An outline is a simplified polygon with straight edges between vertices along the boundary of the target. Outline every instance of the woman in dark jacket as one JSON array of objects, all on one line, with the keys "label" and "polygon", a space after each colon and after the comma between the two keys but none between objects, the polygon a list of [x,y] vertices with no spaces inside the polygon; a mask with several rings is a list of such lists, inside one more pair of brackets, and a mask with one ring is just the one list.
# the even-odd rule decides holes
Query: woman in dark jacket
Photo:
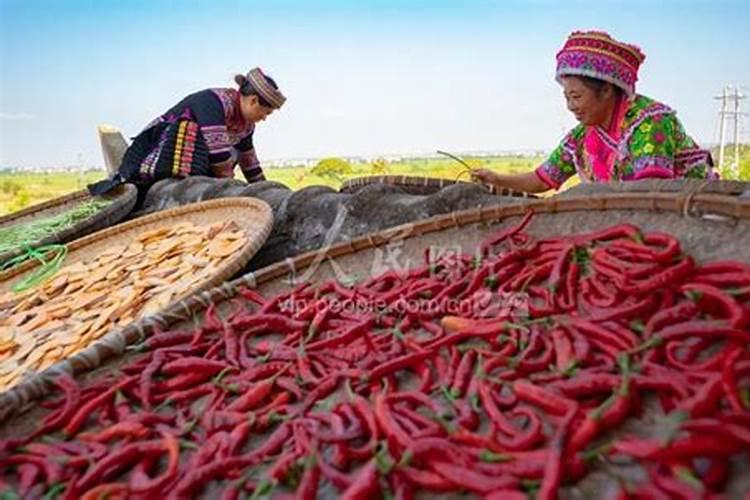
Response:
[{"label": "woman in dark jacket", "polygon": [[132,145],[127,149],[117,173],[110,179],[90,185],[89,189],[92,194],[104,193],[125,182],[132,182],[138,186],[141,200],[149,187],[158,180],[172,177],[179,178],[194,175],[217,177],[233,177],[235,165],[239,165],[247,182],[265,180],[263,172],[255,152],[253,137],[256,124],[264,120],[283,105],[286,99],[272,78],[264,74],[260,68],[254,68],[245,75],[236,75],[235,80],[239,89],[222,88],[206,89],[187,96],[165,113],[154,120],[134,139]]}]

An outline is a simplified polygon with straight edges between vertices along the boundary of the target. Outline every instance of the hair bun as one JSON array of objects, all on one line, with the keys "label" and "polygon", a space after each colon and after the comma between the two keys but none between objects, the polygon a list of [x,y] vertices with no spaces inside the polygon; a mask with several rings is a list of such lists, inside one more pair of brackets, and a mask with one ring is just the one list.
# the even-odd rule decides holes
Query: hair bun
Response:
[{"label": "hair bun", "polygon": [[234,80],[238,86],[242,87],[247,81],[247,79],[245,75],[240,74],[236,74],[234,78]]}]

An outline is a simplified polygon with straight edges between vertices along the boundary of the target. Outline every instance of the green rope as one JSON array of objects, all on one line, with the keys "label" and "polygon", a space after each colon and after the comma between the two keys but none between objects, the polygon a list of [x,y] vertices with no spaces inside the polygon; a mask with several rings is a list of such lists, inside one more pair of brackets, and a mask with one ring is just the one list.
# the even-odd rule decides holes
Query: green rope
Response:
[{"label": "green rope", "polygon": [[[36,259],[42,264],[27,276],[13,285],[11,289],[14,293],[19,293],[35,287],[46,281],[58,272],[68,252],[67,246],[59,244],[54,244],[35,248],[29,247],[25,247],[25,253],[18,256],[2,265],[2,270],[10,268],[29,259]],[[53,254],[49,260],[46,258],[48,254]]]},{"label": "green rope", "polygon": [[81,203],[74,208],[61,214],[7,227],[0,228],[0,253],[22,249],[30,246],[52,235],[68,229],[83,220],[90,217],[112,202],[111,200],[100,200],[96,199]]}]

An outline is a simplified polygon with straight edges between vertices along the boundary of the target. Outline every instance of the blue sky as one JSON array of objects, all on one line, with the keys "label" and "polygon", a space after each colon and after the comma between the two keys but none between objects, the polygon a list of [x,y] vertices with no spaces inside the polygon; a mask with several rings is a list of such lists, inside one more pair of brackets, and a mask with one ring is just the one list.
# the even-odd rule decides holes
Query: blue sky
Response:
[{"label": "blue sky", "polygon": [[81,156],[86,164],[102,164],[96,132],[97,123],[111,123],[131,136],[188,93],[208,87],[231,86],[233,75],[257,65],[275,77],[288,98],[286,106],[257,128],[255,143],[261,159],[338,155],[510,149],[552,149],[574,121],[564,107],[559,86],[554,81],[554,56],[569,32],[578,29],[604,29],[619,39],[640,45],[648,57],[641,69],[639,91],[674,106],[689,132],[701,142],[716,142],[718,102],[713,99],[725,84],[736,83],[750,88],[750,2],[677,0],[517,1],[345,1],[99,0],[0,0],[0,165],[58,166],[76,163]]}]

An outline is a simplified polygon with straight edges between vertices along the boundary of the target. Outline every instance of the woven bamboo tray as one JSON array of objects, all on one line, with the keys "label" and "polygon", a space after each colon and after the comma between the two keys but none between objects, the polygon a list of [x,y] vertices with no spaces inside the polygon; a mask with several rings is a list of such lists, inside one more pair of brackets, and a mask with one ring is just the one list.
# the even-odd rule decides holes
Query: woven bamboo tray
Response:
[{"label": "woven bamboo tray", "polygon": [[[127,342],[149,335],[154,330],[190,328],[194,317],[203,313],[209,305],[216,304],[220,311],[239,298],[238,291],[244,287],[255,288],[265,294],[275,294],[303,282],[317,284],[333,278],[364,278],[388,270],[378,266],[385,248],[398,248],[401,258],[394,262],[399,267],[422,264],[424,248],[431,246],[472,251],[488,234],[515,223],[530,208],[537,214],[526,231],[538,237],[585,232],[624,222],[636,224],[646,231],[663,230],[677,236],[686,251],[698,259],[733,259],[750,260],[750,203],[726,196],[700,194],[689,196],[670,194],[640,194],[626,193],[606,196],[539,200],[524,204],[504,205],[454,213],[372,234],[275,264],[189,298],[158,314],[133,324],[121,332]],[[0,396],[0,423],[0,438],[33,431],[45,412],[41,407],[28,407],[30,401],[45,394],[47,386],[43,376],[25,384],[24,390]],[[574,487],[569,498],[596,498],[612,483],[612,478],[605,473],[591,475]],[[733,469],[729,496],[750,487],[747,461]],[[115,369],[129,355],[110,362],[83,376],[91,379]],[[9,418],[25,408],[31,410],[21,417]]]},{"label": "woven bamboo tray", "polygon": [[[458,184],[473,184],[469,182],[440,178],[413,176],[381,175],[354,178],[344,182],[340,188],[340,192],[345,193],[354,193],[367,186],[374,184],[382,184],[399,187],[408,194],[421,195],[428,195],[433,194],[441,190],[445,187]],[[538,197],[529,193],[479,184],[492,194],[511,197],[532,198]]]},{"label": "woven bamboo tray", "polygon": [[[112,200],[111,204],[103,208],[93,215],[64,230],[32,243],[33,247],[68,242],[117,223],[124,219],[134,208],[137,198],[137,189],[132,184],[123,184],[109,193],[95,198],[106,200]],[[87,190],[82,190],[61,197],[38,204],[0,218],[0,228],[25,223],[31,220],[54,216],[67,211],[82,203],[94,199]],[[0,264],[5,262],[23,253],[21,249],[0,253]]]},{"label": "woven bamboo tray", "polygon": [[[261,200],[245,197],[235,197],[213,200],[187,205],[136,219],[87,236],[68,244],[68,256],[62,265],[66,266],[85,261],[111,247],[128,243],[143,232],[188,221],[200,225],[208,225],[218,222],[233,221],[246,231],[248,240],[238,251],[224,262],[209,279],[200,282],[171,302],[176,303],[192,294],[208,289],[222,283],[240,271],[265,242],[272,228],[273,215],[269,206]],[[32,377],[31,380],[42,377],[47,373],[57,373],[61,371],[78,372],[94,368],[109,356],[121,353],[133,337],[123,335],[121,329],[110,331],[98,341],[71,357]],[[5,292],[19,279],[33,270],[39,264],[35,261],[29,261],[0,274],[0,292]],[[7,409],[3,401],[14,398],[16,393],[23,393],[29,384],[22,382],[14,388],[0,395],[0,413]]]}]

